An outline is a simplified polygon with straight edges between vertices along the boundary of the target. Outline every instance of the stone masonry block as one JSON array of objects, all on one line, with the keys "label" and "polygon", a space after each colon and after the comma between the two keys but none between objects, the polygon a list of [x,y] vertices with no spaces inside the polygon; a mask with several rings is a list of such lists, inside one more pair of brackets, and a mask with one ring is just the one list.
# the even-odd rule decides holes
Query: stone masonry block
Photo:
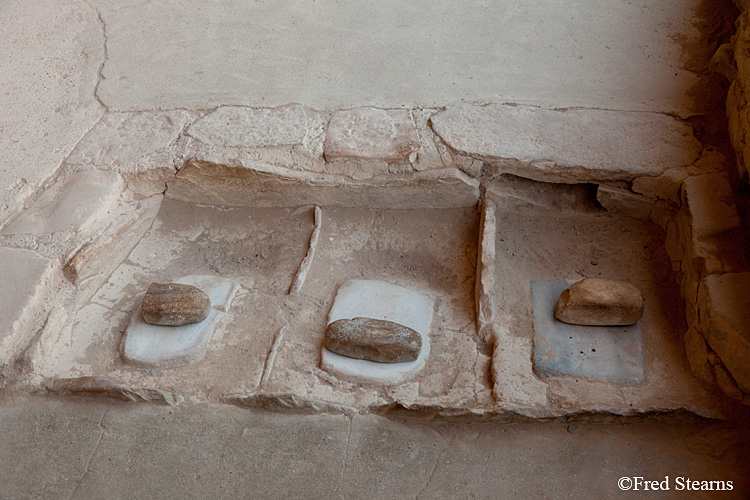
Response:
[{"label": "stone masonry block", "polygon": [[168,112],[114,112],[105,114],[95,126],[83,138],[67,158],[66,163],[73,165],[117,166],[122,166],[139,158],[166,147],[179,136],[188,118],[188,113],[184,111],[172,111]]},{"label": "stone masonry block", "polygon": [[640,220],[649,221],[655,201],[654,199],[636,194],[626,189],[611,187],[612,186],[600,185],[597,190],[597,200],[604,208],[610,212],[625,215]]},{"label": "stone masonry block", "polygon": [[420,139],[414,122],[409,111],[404,109],[386,110],[368,107],[340,111],[334,114],[329,124],[325,142],[325,158],[329,161],[340,158],[369,159],[385,161],[391,163],[408,163],[410,155],[420,149]]},{"label": "stone masonry block", "polygon": [[727,178],[721,173],[688,177],[683,184],[681,229],[686,246],[686,253],[691,262],[690,266],[700,279],[704,275],[745,270],[746,264],[744,257],[744,236],[741,221],[734,200],[734,194]]},{"label": "stone masonry block", "polygon": [[324,115],[296,104],[274,108],[255,108],[228,106],[221,107],[195,122],[188,130],[188,134],[205,144],[229,147],[244,147],[248,148],[305,145],[323,133],[325,121]]},{"label": "stone masonry block", "polygon": [[629,180],[641,176],[656,176],[670,168],[690,165],[698,158],[701,148],[689,124],[662,114],[595,110],[588,109],[552,110],[535,107],[492,104],[481,106],[462,103],[450,106],[432,117],[431,122],[434,130],[451,149],[485,161],[500,173],[510,173],[540,181],[572,183],[613,180]]},{"label": "stone masonry block", "polygon": [[704,337],[713,351],[717,354],[744,394],[750,394],[750,273],[730,273],[722,275],[711,275],[703,280],[699,290],[700,324]]}]

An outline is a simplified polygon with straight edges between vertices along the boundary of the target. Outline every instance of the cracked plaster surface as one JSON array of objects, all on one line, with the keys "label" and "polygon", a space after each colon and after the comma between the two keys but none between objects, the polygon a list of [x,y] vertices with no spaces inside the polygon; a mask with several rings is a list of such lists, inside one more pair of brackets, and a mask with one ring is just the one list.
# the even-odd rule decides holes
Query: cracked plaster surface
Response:
[{"label": "cracked plaster surface", "polygon": [[[529,6],[506,1],[489,4],[475,0],[463,4],[434,6],[430,1],[378,4],[364,2],[300,4],[289,1],[266,3],[229,2],[224,9],[204,9],[203,2],[141,2],[124,4],[110,0],[91,0],[106,26],[108,60],[103,69],[98,95],[113,110],[209,108],[221,105],[275,106],[295,102],[322,109],[342,108],[366,105],[389,108],[411,105],[433,106],[462,99],[484,102],[509,102],[556,107],[579,107],[692,114],[692,104],[683,98],[699,78],[682,66],[682,49],[677,40],[694,40],[700,35],[696,27],[684,22],[684,13],[699,4],[698,0],[664,2],[655,9],[641,9],[638,4],[609,5],[596,16],[573,16],[563,4],[547,0]],[[359,26],[355,37],[348,27]],[[401,19],[419,20],[405,25]],[[506,71],[511,64],[517,71]]]}]

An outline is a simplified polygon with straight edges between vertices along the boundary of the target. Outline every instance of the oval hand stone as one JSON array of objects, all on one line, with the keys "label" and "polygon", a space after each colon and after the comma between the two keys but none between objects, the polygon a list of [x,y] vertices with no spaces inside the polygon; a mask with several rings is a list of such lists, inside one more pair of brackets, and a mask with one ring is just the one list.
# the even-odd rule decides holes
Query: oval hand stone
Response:
[{"label": "oval hand stone", "polygon": [[167,326],[178,326],[190,323],[200,322],[208,316],[211,306],[210,298],[202,291],[194,286],[172,283],[162,284],[153,282],[149,287],[142,301],[142,313],[144,321],[151,324]]},{"label": "oval hand stone", "polygon": [[614,326],[635,324],[643,314],[643,301],[640,291],[632,284],[622,281],[602,279],[586,278],[576,283],[561,293],[555,309],[555,317],[564,323],[593,326]]},{"label": "oval hand stone", "polygon": [[413,361],[418,358],[422,345],[422,339],[419,333],[412,329],[390,321],[359,317],[352,319],[343,319],[335,321],[328,325],[325,337],[325,345],[327,349],[335,353],[353,358],[379,362],[400,362]]}]

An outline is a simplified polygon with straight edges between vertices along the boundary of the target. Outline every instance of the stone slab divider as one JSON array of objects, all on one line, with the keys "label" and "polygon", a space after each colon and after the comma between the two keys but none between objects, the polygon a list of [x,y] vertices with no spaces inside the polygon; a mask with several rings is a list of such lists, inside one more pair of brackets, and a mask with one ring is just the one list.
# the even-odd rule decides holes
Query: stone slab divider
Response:
[{"label": "stone slab divider", "polygon": [[312,265],[318,242],[322,224],[322,211],[320,207],[316,206],[314,208],[314,227],[310,239],[307,253],[300,265],[289,290],[290,295],[298,294],[303,285],[310,268]]},{"label": "stone slab divider", "polygon": [[496,221],[496,214],[497,208],[494,202],[484,196],[481,202],[481,213],[479,235],[480,240],[478,245],[479,253],[477,260],[477,265],[475,289],[475,301],[477,312],[477,328],[480,338],[489,342],[490,338],[486,329],[492,322],[495,309],[495,262],[497,253],[496,246],[496,236],[497,232]]}]

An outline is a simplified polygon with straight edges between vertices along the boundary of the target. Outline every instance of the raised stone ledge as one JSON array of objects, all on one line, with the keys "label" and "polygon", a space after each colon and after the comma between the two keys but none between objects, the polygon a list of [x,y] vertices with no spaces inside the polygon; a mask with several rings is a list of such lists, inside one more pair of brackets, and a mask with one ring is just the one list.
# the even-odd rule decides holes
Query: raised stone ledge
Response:
[{"label": "raised stone ledge", "polygon": [[190,160],[169,185],[166,194],[168,198],[196,203],[220,206],[289,207],[309,205],[372,208],[413,209],[428,208],[453,208],[474,206],[479,200],[479,182],[456,169],[444,169],[404,174],[389,174],[362,181],[356,181],[343,176],[297,171],[258,162],[246,161],[236,161],[219,163],[203,160]]},{"label": "raised stone ledge", "polygon": [[485,161],[499,173],[508,173],[540,181],[570,183],[625,180],[629,181],[638,176],[657,176],[668,169],[690,165],[700,156],[701,144],[693,135],[691,125],[669,116],[655,113],[610,111],[586,109],[552,110],[534,107],[492,104],[486,105],[475,105],[460,103],[448,107],[431,118],[432,127],[449,147],[463,154]]}]

